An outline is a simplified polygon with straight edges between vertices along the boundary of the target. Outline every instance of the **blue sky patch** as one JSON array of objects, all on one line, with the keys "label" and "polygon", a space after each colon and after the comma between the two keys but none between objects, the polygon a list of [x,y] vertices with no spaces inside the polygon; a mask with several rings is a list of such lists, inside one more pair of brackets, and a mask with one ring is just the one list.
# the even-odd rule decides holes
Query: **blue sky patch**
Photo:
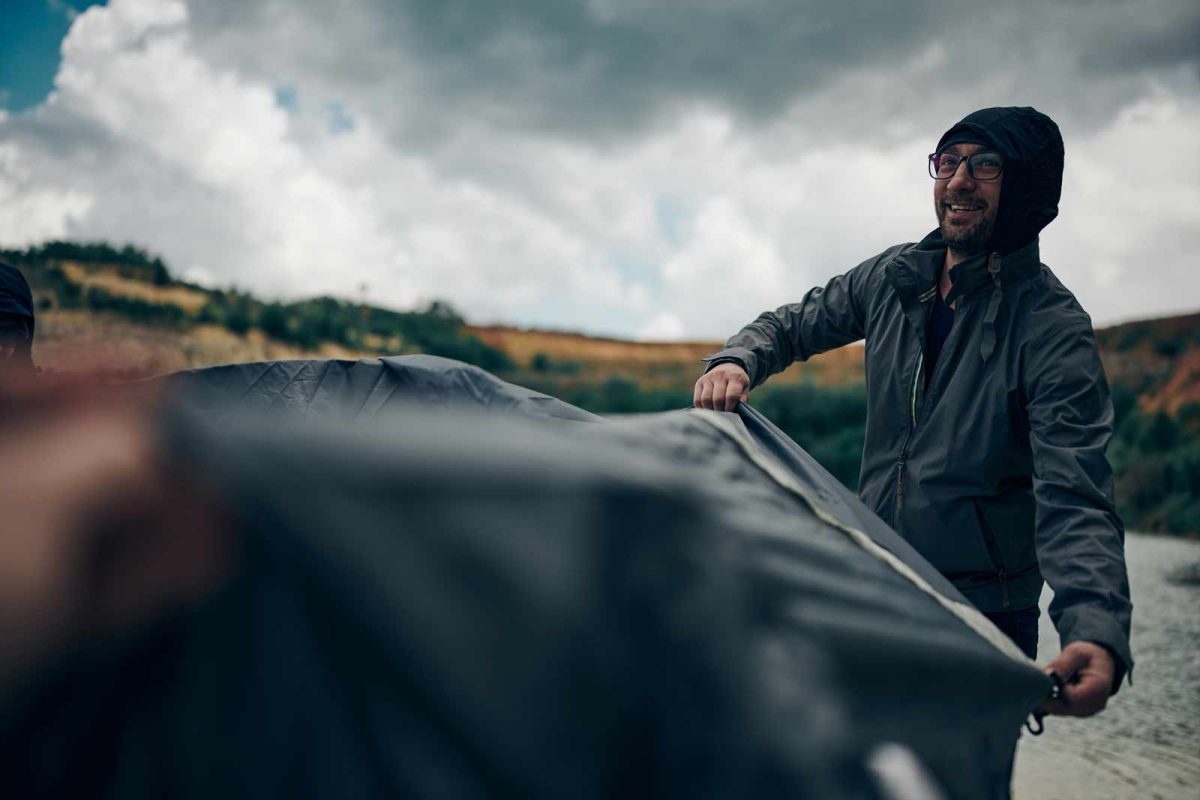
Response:
[{"label": "blue sky patch", "polygon": [[281,86],[275,88],[275,101],[276,105],[286,110],[289,114],[293,114],[297,112],[299,108],[299,103],[298,92],[294,87],[288,86]]},{"label": "blue sky patch", "polygon": [[329,132],[334,136],[347,133],[354,131],[356,127],[355,119],[339,101],[326,105],[328,128]]},{"label": "blue sky patch", "polygon": [[3,4],[3,22],[0,26],[0,108],[15,112],[26,110],[43,102],[50,92],[61,60],[61,44],[75,16],[89,7],[105,3],[85,0],[6,0]]}]

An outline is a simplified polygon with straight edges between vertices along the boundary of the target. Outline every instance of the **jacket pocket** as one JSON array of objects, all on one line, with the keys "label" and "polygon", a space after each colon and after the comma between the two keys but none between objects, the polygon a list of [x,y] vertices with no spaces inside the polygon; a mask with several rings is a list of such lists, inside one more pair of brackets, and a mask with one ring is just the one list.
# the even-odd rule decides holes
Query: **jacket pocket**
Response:
[{"label": "jacket pocket", "polygon": [[[1014,559],[1006,557],[1000,539],[1001,535],[1010,539],[1022,539],[1027,537],[1032,541],[1032,530],[1025,530],[1026,525],[1021,524],[1020,514],[1014,515],[1005,514],[1000,516],[1017,517],[1008,519],[1004,530],[997,530],[989,516],[981,499],[973,498],[973,503],[980,532],[991,566],[1000,584],[1003,608],[1008,608],[1011,604],[1009,583],[1012,578],[1027,573],[1037,567],[1036,558],[1031,559],[1029,564],[1014,563]],[[1006,505],[1019,505],[1018,498],[993,498]]]}]

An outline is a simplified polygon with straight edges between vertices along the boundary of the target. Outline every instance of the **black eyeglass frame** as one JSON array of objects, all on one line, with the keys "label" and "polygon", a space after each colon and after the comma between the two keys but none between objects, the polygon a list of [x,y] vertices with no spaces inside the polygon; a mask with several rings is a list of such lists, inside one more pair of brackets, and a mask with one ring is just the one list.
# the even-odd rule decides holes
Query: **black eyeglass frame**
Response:
[{"label": "black eyeglass frame", "polygon": [[[943,152],[931,153],[928,157],[928,166],[930,177],[937,181],[944,181],[952,179],[957,173],[959,167],[964,160],[967,164],[968,176],[973,180],[988,182],[999,179],[1004,174],[1004,159],[1000,154],[993,151],[982,151],[966,156]],[[994,157],[1000,161],[1000,171],[994,177],[976,177],[975,168],[976,159],[981,157]],[[938,175],[934,160],[942,156],[949,156],[961,159],[951,174],[943,177]]]}]

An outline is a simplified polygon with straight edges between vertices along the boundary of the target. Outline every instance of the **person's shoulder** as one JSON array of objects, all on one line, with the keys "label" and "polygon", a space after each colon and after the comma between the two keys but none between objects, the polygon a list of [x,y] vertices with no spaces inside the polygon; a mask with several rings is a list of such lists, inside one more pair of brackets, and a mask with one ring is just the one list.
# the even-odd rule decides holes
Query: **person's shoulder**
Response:
[{"label": "person's shoulder", "polygon": [[876,255],[871,260],[884,265],[915,250],[919,244],[918,242],[904,242],[906,243],[895,244]]},{"label": "person's shoulder", "polygon": [[882,279],[891,264],[917,247],[916,243],[909,242],[892,246],[868,258],[855,267],[853,271],[865,276],[872,282]]},{"label": "person's shoulder", "polygon": [[1024,312],[1021,327],[1027,340],[1036,346],[1058,336],[1086,334],[1090,336],[1094,335],[1092,320],[1073,293],[1047,265],[1041,263],[1031,282],[1031,291],[1024,293]]}]

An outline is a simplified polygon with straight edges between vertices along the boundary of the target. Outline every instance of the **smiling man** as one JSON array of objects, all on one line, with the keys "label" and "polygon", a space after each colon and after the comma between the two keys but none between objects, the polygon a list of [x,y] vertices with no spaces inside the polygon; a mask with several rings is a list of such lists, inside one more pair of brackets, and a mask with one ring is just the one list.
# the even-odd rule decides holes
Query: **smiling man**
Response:
[{"label": "smiling man", "polygon": [[1105,453],[1113,423],[1112,407],[1089,316],[1039,257],[1038,233],[1057,216],[1063,169],[1063,142],[1054,121],[1031,108],[988,108],[969,115],[944,133],[929,161],[938,228],[918,243],[895,246],[809,292],[801,302],[767,312],[730,339],[695,386],[695,406],[731,411],[759,384],[794,361],[864,338],[869,413],[860,476],[860,498],[904,536],[1030,657],[1037,655],[1038,600],[1045,580],[1055,593],[1049,612],[1061,638],[1062,652],[1046,669],[1066,680],[1065,702],[1048,702],[1049,712],[1086,716],[1100,711],[1133,665],[1128,642],[1131,614],[1122,525],[1114,507],[1112,474]]}]

